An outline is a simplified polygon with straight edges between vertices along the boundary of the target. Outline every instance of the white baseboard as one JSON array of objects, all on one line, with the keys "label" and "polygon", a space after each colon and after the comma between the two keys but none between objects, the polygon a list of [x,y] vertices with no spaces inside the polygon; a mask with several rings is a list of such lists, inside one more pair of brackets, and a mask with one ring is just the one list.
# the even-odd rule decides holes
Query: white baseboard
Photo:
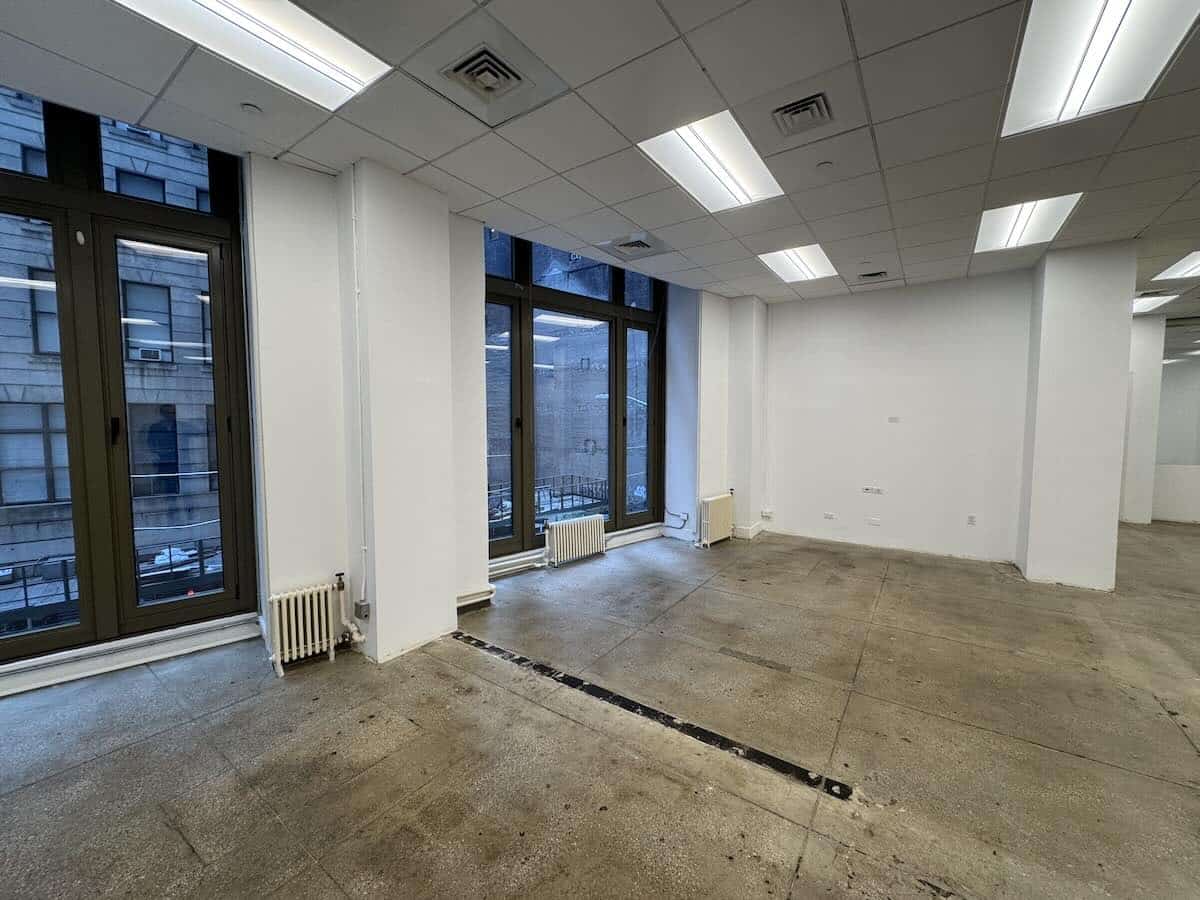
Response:
[{"label": "white baseboard", "polygon": [[762,520],[758,520],[751,525],[734,525],[733,530],[733,537],[741,539],[752,539],[762,532],[765,526]]},{"label": "white baseboard", "polygon": [[461,609],[462,607],[471,606],[489,601],[494,597],[496,590],[494,585],[489,584],[486,588],[476,591],[460,595],[456,599],[456,606]]},{"label": "white baseboard", "polygon": [[246,613],[63,651],[0,665],[0,697],[176,656],[244,640],[262,638],[258,613]]},{"label": "white baseboard", "polygon": [[611,549],[646,540],[654,539],[662,536],[663,532],[662,523],[654,523],[649,525],[633,528],[607,535],[606,540],[606,549]]}]

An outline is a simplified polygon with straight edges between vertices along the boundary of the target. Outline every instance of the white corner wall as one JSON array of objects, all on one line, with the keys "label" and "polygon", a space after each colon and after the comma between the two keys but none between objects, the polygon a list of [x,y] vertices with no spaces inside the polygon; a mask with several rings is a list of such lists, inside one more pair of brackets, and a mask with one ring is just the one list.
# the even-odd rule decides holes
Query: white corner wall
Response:
[{"label": "white corner wall", "polygon": [[[766,380],[769,443],[766,449],[770,484],[767,504],[775,508],[770,530],[835,540],[984,559],[1013,560],[1015,553],[1024,421],[1032,276],[1022,271],[861,295],[771,305]],[[863,487],[879,488],[880,494],[864,494]]]},{"label": "white corner wall", "polygon": [[[699,291],[669,284],[666,319],[666,357],[665,498],[664,536],[694,542],[697,537],[696,500],[698,496],[697,484],[700,299]],[[683,523],[679,514],[687,514],[687,523]]]},{"label": "white corner wall", "polygon": [[1027,466],[1022,486],[1023,546],[1018,552],[1018,564],[1028,579],[1110,591],[1114,585],[1118,522],[1125,437],[1131,332],[1130,299],[1133,295],[1136,266],[1132,241],[1048,252],[1038,266],[1031,344],[1030,389],[1025,451]]},{"label": "white corner wall", "polygon": [[260,597],[329,579],[334,572],[347,570],[347,513],[344,446],[342,434],[344,415],[343,374],[340,358],[341,322],[337,210],[335,179],[253,154],[245,164],[249,293],[250,353],[259,549]]},{"label": "white corner wall", "polygon": [[1151,521],[1153,504],[1162,381],[1165,328],[1165,316],[1134,316],[1131,330],[1129,395],[1122,482],[1120,519],[1126,522],[1146,524]]},{"label": "white corner wall", "polygon": [[1200,522],[1200,361],[1188,360],[1163,367],[1156,470],[1154,485],[1153,519],[1180,522]]},{"label": "white corner wall", "polygon": [[698,382],[697,463],[697,497],[692,498],[692,515],[698,515],[696,499],[726,492],[730,488],[728,451],[729,433],[729,373],[731,301],[719,295],[701,291],[700,298]]},{"label": "white corner wall", "polygon": [[767,330],[768,312],[766,304],[756,296],[734,299],[730,308],[728,469],[730,486],[734,489],[734,535],[751,539],[763,529],[761,514],[765,501],[764,437]]}]

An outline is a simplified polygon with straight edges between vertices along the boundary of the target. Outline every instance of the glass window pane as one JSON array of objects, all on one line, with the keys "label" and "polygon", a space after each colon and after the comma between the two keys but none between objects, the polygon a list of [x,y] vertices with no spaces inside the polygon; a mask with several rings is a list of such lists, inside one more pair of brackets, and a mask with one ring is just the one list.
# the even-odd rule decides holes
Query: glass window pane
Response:
[{"label": "glass window pane", "polygon": [[42,104],[41,100],[0,85],[0,168],[35,176],[46,177],[45,143]]},{"label": "glass window pane", "polygon": [[487,411],[487,462],[489,539],[511,537],[514,533],[513,508],[512,381],[512,309],[505,304],[487,303],[485,317],[485,368]]},{"label": "glass window pane", "polygon": [[626,430],[626,513],[631,514],[646,512],[649,508],[649,468],[648,464],[649,424],[649,332],[632,328],[626,331],[626,396],[625,400]]},{"label": "glass window pane", "polygon": [[[75,548],[63,401],[62,360],[57,355],[34,356],[34,348],[59,347],[52,226],[46,221],[0,214],[0,345],[8,351],[0,371],[0,397],[21,398],[21,402],[0,402],[0,639],[79,623],[79,594],[74,562]],[[29,105],[13,92],[0,89],[0,162],[9,167],[8,112],[14,103]],[[40,137],[40,107],[38,103],[38,132]]]},{"label": "glass window pane", "polygon": [[[215,419],[207,410],[215,404],[210,351],[205,347],[204,310],[210,302],[208,256],[204,253],[152,243],[117,240],[118,275],[123,284],[124,318],[152,320],[150,324],[124,323],[127,336],[135,335],[139,341],[127,356],[124,375],[138,599],[140,604],[189,598],[224,588],[218,481],[209,447],[216,443]],[[134,348],[168,351],[171,365],[149,365],[131,353]],[[169,307],[168,324],[163,324],[164,305]]]},{"label": "glass window pane", "polygon": [[104,184],[106,190],[153,201],[207,212],[209,201],[208,147],[155,131],[101,117],[100,128]]},{"label": "glass window pane", "polygon": [[124,327],[127,357],[132,360],[147,362],[170,362],[173,358],[173,352],[170,290],[168,286],[135,281],[122,281],[123,305],[122,323]]},{"label": "glass window pane", "polygon": [[650,277],[634,271],[625,270],[625,305],[646,310],[653,310],[653,298],[652,281]]},{"label": "glass window pane", "polygon": [[611,282],[610,267],[606,264],[569,252],[534,243],[532,251],[533,283],[566,292],[606,301],[610,299]]},{"label": "glass window pane", "polygon": [[536,531],[542,532],[547,522],[600,513],[608,515],[609,389],[609,324],[603,321],[541,309],[534,310],[534,482],[533,489]]},{"label": "glass window pane", "polygon": [[513,238],[506,234],[485,226],[483,230],[484,238],[485,274],[507,279],[513,279]]}]

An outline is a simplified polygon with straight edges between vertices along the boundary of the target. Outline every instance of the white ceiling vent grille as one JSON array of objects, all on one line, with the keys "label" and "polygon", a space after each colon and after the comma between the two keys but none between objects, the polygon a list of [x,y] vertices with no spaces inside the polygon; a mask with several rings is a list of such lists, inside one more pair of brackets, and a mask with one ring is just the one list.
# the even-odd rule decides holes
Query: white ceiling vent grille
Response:
[{"label": "white ceiling vent grille", "polygon": [[615,245],[615,249],[626,255],[638,254],[647,250],[652,249],[652,245],[644,240],[638,239],[633,239]]},{"label": "white ceiling vent grille", "polygon": [[488,102],[499,98],[521,85],[524,80],[516,68],[507,63],[485,45],[478,48],[457,63],[442,71],[445,76],[463,85]]},{"label": "white ceiling vent grille", "polygon": [[669,252],[670,248],[652,233],[640,231],[608,241],[595,244],[598,248],[627,260],[634,260]]},{"label": "white ceiling vent grille", "polygon": [[791,136],[831,122],[834,117],[827,97],[823,92],[777,107],[772,113],[772,117],[780,132],[785,136]]}]

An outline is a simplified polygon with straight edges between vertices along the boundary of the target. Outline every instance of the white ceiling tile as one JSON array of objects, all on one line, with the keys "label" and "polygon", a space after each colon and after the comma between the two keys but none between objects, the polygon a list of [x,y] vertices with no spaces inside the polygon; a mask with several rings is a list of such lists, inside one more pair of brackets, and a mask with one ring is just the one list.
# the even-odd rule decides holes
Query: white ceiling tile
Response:
[{"label": "white ceiling tile", "polygon": [[895,254],[897,247],[895,233],[889,230],[877,232],[841,240],[822,242],[822,247],[829,259],[836,264],[857,262],[877,254]]},{"label": "white ceiling tile", "polygon": [[[384,60],[396,65],[457,20],[476,8],[473,0],[400,0],[396,2],[364,2],[360,0],[293,0],[301,7]],[[446,60],[447,65],[455,60]]]},{"label": "white ceiling tile", "polygon": [[409,176],[447,195],[451,212],[457,212],[486,203],[493,198],[487,193],[431,165],[427,165],[410,173]]},{"label": "white ceiling tile", "polygon": [[1079,160],[1109,155],[1134,117],[1134,107],[1126,107],[1043,129],[1002,139],[997,149],[992,178],[998,178],[1033,170],[1048,168]]},{"label": "white ceiling tile", "polygon": [[107,77],[19,39],[0,33],[0,84],[67,106],[135,123],[154,101],[152,95]]},{"label": "white ceiling tile", "polygon": [[1174,238],[1185,239],[1191,242],[1200,241],[1200,218],[1183,221],[1177,221],[1152,225],[1144,229],[1141,233],[1144,237],[1151,239],[1166,238]]},{"label": "white ceiling tile", "polygon": [[960,188],[945,192],[892,203],[893,217],[897,228],[916,225],[941,219],[955,218],[979,213],[983,208],[985,186],[981,184]]},{"label": "white ceiling tile", "polygon": [[494,195],[501,196],[512,192],[553,175],[550,169],[492,132],[438,159],[437,166],[447,172]]},{"label": "white ceiling tile", "polygon": [[1009,0],[956,0],[952,4],[941,0],[905,0],[899,3],[894,0],[846,0],[856,47],[860,58],[972,17],[1009,2]]},{"label": "white ceiling tile", "polygon": [[700,218],[657,229],[655,233],[663,241],[676,249],[683,250],[728,239],[731,235],[710,216]]},{"label": "white ceiling tile", "polygon": [[1134,237],[1153,222],[1166,210],[1166,206],[1154,206],[1081,218],[1077,215],[1073,215],[1056,236],[1056,240],[1067,240],[1092,237],[1121,235],[1127,237]]},{"label": "white ceiling tile", "polygon": [[821,242],[833,241],[892,229],[892,220],[887,206],[878,206],[808,223],[814,234]]},{"label": "white ceiling tile", "polygon": [[733,235],[742,235],[756,233],[776,228],[802,223],[803,219],[787,196],[782,196],[716,214],[715,219]]},{"label": "white ceiling tile", "polygon": [[278,157],[279,161],[327,175],[334,175],[338,174],[338,170],[291,152],[285,152]]},{"label": "white ceiling tile", "polygon": [[1002,86],[1006,83],[1022,18],[1022,4],[1011,5],[864,59],[861,64],[871,114],[875,120],[884,120]]},{"label": "white ceiling tile", "polygon": [[840,0],[809,0],[801,4],[792,0],[752,0],[737,9],[693,31],[688,40],[707,70],[730,103],[737,105],[759,95],[850,61],[852,54]]},{"label": "white ceiling tile", "polygon": [[670,180],[636,148],[630,148],[570,170],[564,174],[568,179],[605,203],[611,204],[664,189],[671,186]]},{"label": "white ceiling tile", "polygon": [[567,221],[560,224],[563,229],[591,244],[609,241],[629,234],[638,229],[635,224],[615,211],[606,207]]},{"label": "white ceiling tile", "polygon": [[639,142],[722,111],[727,107],[685,44],[677,40],[629,63],[581,88],[578,93],[631,141]]},{"label": "white ceiling tile", "polygon": [[715,282],[714,275],[701,268],[693,268],[676,272],[668,273],[663,276],[667,281],[686,287],[695,289]]},{"label": "white ceiling tile", "polygon": [[987,180],[992,161],[992,145],[983,145],[885,170],[889,195],[893,201],[900,201],[981,183]]},{"label": "white ceiling tile", "polygon": [[[289,147],[329,117],[328,112],[243,69],[202,49],[197,49],[181,67],[162,97],[166,100],[273,144]],[[246,102],[261,108],[261,113],[250,114],[241,107]]]},{"label": "white ceiling tile", "polygon": [[969,275],[976,276],[991,273],[1032,267],[1044,254],[1047,248],[1046,243],[1013,249],[975,254],[971,259],[969,267]]},{"label": "white ceiling tile", "polygon": [[1075,217],[1087,217],[1141,207],[1165,204],[1179,199],[1197,179],[1194,175],[1180,175],[1170,177],[1087,192],[1081,200],[1074,214]]},{"label": "white ceiling tile", "polygon": [[616,204],[615,209],[644,228],[653,229],[704,216],[708,213],[684,191],[676,187],[656,192]]},{"label": "white ceiling tile", "polygon": [[532,242],[538,243],[558,249],[571,252],[585,246],[583,241],[556,226],[543,226],[543,227],[522,233],[521,237]]},{"label": "white ceiling tile", "polygon": [[755,254],[760,254],[810,245],[816,242],[816,238],[811,228],[803,223],[741,237],[741,242],[749,251]]},{"label": "white ceiling tile", "polygon": [[236,155],[252,152],[268,156],[277,156],[283,148],[260,140],[221,123],[215,122],[192,111],[160,99],[143,118],[141,124],[145,127],[202,144],[211,148]]},{"label": "white ceiling tile", "polygon": [[756,258],[752,257],[745,259],[722,263],[706,267],[710,272],[726,282],[741,278],[753,276],[761,276],[770,274],[768,269]]},{"label": "white ceiling tile", "polygon": [[690,262],[684,255],[677,252],[671,252],[654,256],[641,258],[636,261],[636,268],[646,274],[659,275],[667,272],[678,271],[684,267],[690,266]]},{"label": "white ceiling tile", "polygon": [[1173,64],[1163,77],[1152,96],[1159,97],[1194,89],[1200,88],[1200,31],[1196,31],[1181,49]]},{"label": "white ceiling tile", "polygon": [[726,283],[747,297],[755,295],[762,297],[770,294],[776,296],[795,296],[794,291],[772,273],[746,276],[732,279]]},{"label": "white ceiling tile", "polygon": [[555,176],[504,196],[507,202],[551,224],[556,224],[599,208],[603,204],[560,176]]},{"label": "white ceiling tile", "polygon": [[829,278],[798,282],[792,285],[799,296],[806,299],[815,299],[840,296],[850,294],[849,290],[839,275]]},{"label": "white ceiling tile", "polygon": [[908,225],[897,229],[897,243],[901,248],[914,247],[930,243],[938,243],[949,240],[966,239],[974,240],[980,219],[980,214],[974,214],[925,222],[921,224]]},{"label": "white ceiling tile", "polygon": [[360,159],[369,158],[381,163],[401,173],[405,173],[421,166],[423,162],[420,158],[335,116],[292,148],[293,152],[337,171],[342,171]]},{"label": "white ceiling tile", "polygon": [[885,272],[882,280],[891,280],[902,277],[902,267],[899,255],[895,252],[881,252],[848,262],[842,262],[835,264],[844,281],[852,288],[857,284],[872,283],[878,282],[881,278],[874,273]]},{"label": "white ceiling tile", "polygon": [[987,185],[985,208],[997,208],[1020,202],[1086,191],[1096,183],[1097,175],[1104,164],[1104,159],[1093,159],[993,180]]},{"label": "white ceiling tile", "polygon": [[543,224],[540,220],[500,200],[494,200],[488,203],[462,211],[462,215],[476,219],[500,231],[510,234],[519,234],[537,228]]},{"label": "white ceiling tile", "polygon": [[1171,141],[1200,134],[1200,89],[1158,99],[1142,104],[1133,125],[1121,140],[1119,148],[1123,150]]},{"label": "white ceiling tile", "polygon": [[910,263],[906,261],[904,265],[906,280],[911,283],[967,277],[970,259],[970,255],[954,258],[945,258],[934,260]]},{"label": "white ceiling tile", "polygon": [[433,159],[487,132],[484,124],[402,72],[396,72],[374,85],[339,111],[340,116],[426,159]]},{"label": "white ceiling tile", "polygon": [[1200,171],[1200,137],[1115,153],[1108,161],[1096,181],[1096,187],[1114,186],[1190,172]]},{"label": "white ceiling tile", "polygon": [[742,292],[734,285],[723,281],[704,286],[705,291],[728,298],[734,298],[742,295]]},{"label": "white ceiling tile", "polygon": [[951,102],[874,125],[880,157],[884,167],[888,168],[994,141],[999,131],[1003,97],[1003,90],[995,90]]},{"label": "white ceiling tile", "polygon": [[744,0],[662,0],[662,4],[681,31],[688,31],[738,6]]},{"label": "white ceiling tile", "polygon": [[1200,200],[1190,200],[1177,202],[1168,207],[1160,217],[1156,220],[1156,224],[1167,223],[1192,219],[1200,219]]},{"label": "white ceiling tile", "polygon": [[966,237],[957,239],[932,243],[901,249],[900,256],[907,274],[913,265],[958,257],[969,257],[974,250],[974,237]]},{"label": "white ceiling tile", "polygon": [[499,134],[554,170],[561,172],[615,152],[628,146],[629,142],[575,94],[569,93],[499,128]]},{"label": "white ceiling tile", "polygon": [[870,129],[864,128],[767,157],[765,161],[784,191],[788,193],[821,186],[874,171],[879,168]]},{"label": "white ceiling tile", "polygon": [[[868,122],[856,63],[850,63],[759,96],[735,107],[734,112],[752,143],[761,155],[765,156],[861,127]],[[831,121],[792,135],[784,135],[779,129],[773,116],[775,110],[792,102],[822,93],[826,95],[833,116]]]},{"label": "white ceiling tile", "polygon": [[5,0],[1,26],[8,33],[129,85],[156,95],[192,45],[190,41],[108,0]]},{"label": "white ceiling tile", "polygon": [[753,254],[740,242],[736,240],[727,240],[687,249],[684,254],[695,264],[699,266],[708,266],[740,259],[747,258]]},{"label": "white ceiling tile", "polygon": [[493,0],[487,9],[526,44],[531,50],[573,86],[578,86],[676,37],[677,33],[654,0],[607,0],[603,4],[590,0]]},{"label": "white ceiling tile", "polygon": [[881,172],[872,172],[865,175],[824,186],[794,193],[791,197],[796,206],[807,220],[823,218],[887,203]]}]

